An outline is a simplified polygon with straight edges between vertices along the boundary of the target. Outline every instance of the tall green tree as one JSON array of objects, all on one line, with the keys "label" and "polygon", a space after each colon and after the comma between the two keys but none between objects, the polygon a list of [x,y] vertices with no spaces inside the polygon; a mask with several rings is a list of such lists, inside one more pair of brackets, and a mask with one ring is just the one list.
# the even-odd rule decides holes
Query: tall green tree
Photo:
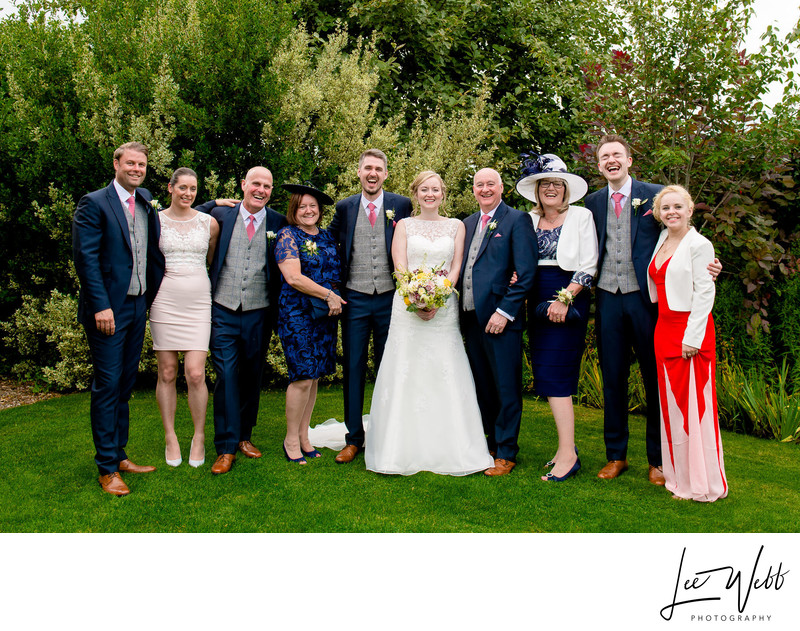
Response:
[{"label": "tall green tree", "polygon": [[491,141],[500,147],[499,164],[511,167],[520,151],[530,149],[562,152],[574,146],[584,131],[574,113],[584,93],[580,67],[587,49],[607,46],[611,15],[607,4],[596,0],[576,0],[572,2],[519,0],[497,1],[450,0],[302,0],[296,14],[307,20],[309,31],[325,34],[335,30],[338,19],[345,22],[351,34],[374,39],[382,66],[382,79],[376,90],[380,96],[379,116],[387,121],[406,106],[409,125],[416,115],[428,116],[439,108],[454,109],[467,97],[475,99],[485,85],[488,89],[488,101],[493,113]]},{"label": "tall green tree", "polygon": [[[798,29],[783,39],[769,27],[758,51],[745,51],[744,44],[752,15],[752,0],[618,0],[621,18],[614,26],[616,45],[584,67],[587,96],[581,111],[593,140],[606,131],[620,133],[632,143],[635,169],[647,180],[684,185],[700,204],[695,222],[712,237],[728,273],[738,275],[747,293],[751,331],[767,330],[766,309],[779,278],[794,269],[794,259],[786,250],[796,221],[781,227],[777,221],[782,207],[796,205],[792,161],[800,146],[799,110],[800,95],[792,70],[798,59]],[[783,99],[770,110],[761,101],[775,80],[785,83]],[[587,176],[601,184],[595,167],[594,146],[591,141],[582,147]]]}]

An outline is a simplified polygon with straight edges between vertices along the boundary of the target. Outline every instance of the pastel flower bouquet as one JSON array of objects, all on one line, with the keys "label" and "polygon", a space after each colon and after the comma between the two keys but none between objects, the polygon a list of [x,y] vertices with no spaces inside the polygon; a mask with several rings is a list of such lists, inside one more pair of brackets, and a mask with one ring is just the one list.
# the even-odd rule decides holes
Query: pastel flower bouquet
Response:
[{"label": "pastel flower bouquet", "polygon": [[394,273],[398,292],[404,300],[408,312],[415,312],[419,310],[428,311],[437,308],[444,307],[450,295],[457,292],[447,277],[447,271],[440,266],[429,269],[424,267],[413,270],[399,270]]}]

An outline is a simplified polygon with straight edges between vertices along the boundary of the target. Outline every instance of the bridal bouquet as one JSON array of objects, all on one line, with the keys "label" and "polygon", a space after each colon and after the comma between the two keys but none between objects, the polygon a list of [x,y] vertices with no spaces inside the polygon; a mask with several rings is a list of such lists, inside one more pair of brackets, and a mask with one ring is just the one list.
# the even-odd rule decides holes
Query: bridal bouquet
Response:
[{"label": "bridal bouquet", "polygon": [[423,268],[412,270],[401,270],[394,273],[397,283],[398,292],[404,300],[408,311],[413,312],[420,310],[426,311],[445,306],[448,297],[456,291],[447,277],[447,272],[440,266],[431,269]]}]

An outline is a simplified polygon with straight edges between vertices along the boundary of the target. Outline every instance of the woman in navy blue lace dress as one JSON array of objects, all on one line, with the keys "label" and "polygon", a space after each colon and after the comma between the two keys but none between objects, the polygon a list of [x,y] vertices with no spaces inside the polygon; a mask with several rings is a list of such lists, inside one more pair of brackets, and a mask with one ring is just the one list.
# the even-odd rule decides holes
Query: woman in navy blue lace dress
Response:
[{"label": "woman in navy blue lace dress", "polygon": [[587,208],[571,205],[585,195],[588,186],[581,177],[567,172],[566,165],[554,154],[546,154],[527,161],[516,191],[535,203],[531,215],[538,239],[539,259],[535,283],[528,302],[528,336],[536,394],[548,397],[560,440],[556,454],[545,466],[553,469],[541,479],[548,481],[563,481],[576,474],[581,466],[574,439],[574,412],[572,395],[576,395],[589,315],[589,290],[597,270],[598,248],[595,226],[591,212]]},{"label": "woman in navy blue lace dress", "polygon": [[306,457],[320,457],[308,440],[308,429],[316,398],[318,378],[334,372],[337,334],[337,318],[344,304],[339,295],[340,263],[335,240],[331,233],[319,228],[323,204],[332,204],[333,200],[322,192],[309,186],[284,184],[283,188],[292,193],[287,212],[288,225],[279,231],[274,255],[283,278],[279,299],[277,331],[285,353],[290,381],[286,396],[287,432],[283,447],[287,460],[306,465]]}]

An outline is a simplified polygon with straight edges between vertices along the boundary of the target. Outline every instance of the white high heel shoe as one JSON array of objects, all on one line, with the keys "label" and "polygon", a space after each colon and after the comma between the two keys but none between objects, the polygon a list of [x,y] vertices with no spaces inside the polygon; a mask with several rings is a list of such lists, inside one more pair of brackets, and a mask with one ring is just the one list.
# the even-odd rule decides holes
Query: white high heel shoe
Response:
[{"label": "white high heel shoe", "polygon": [[178,459],[170,460],[167,456],[167,449],[165,446],[165,458],[166,464],[172,467],[176,467],[180,465],[182,462],[182,456],[179,455]]},{"label": "white high heel shoe", "polygon": [[189,465],[192,467],[197,468],[201,466],[205,463],[205,448],[204,453],[202,460],[194,460],[190,457],[193,450],[193,438],[190,446]]}]

